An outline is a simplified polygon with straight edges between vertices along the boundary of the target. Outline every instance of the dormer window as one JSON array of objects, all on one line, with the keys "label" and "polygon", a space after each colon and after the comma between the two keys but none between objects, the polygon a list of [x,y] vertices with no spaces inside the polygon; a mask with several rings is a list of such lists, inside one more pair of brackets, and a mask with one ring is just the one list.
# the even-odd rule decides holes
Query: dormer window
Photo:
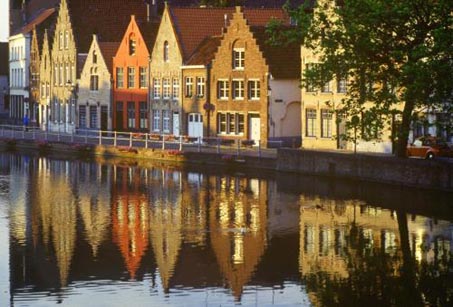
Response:
[{"label": "dormer window", "polygon": [[168,62],[169,60],[169,46],[168,41],[165,41],[164,44],[163,50],[163,54],[164,62]]},{"label": "dormer window", "polygon": [[133,33],[129,38],[129,54],[130,56],[134,56],[136,53],[136,41],[135,36]]}]

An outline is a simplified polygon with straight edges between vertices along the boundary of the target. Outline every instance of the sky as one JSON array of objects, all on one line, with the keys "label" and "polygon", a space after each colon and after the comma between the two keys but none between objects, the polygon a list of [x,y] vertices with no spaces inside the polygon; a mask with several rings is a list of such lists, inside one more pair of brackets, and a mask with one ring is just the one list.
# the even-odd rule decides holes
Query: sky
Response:
[{"label": "sky", "polygon": [[7,42],[8,40],[8,28],[9,18],[8,9],[9,1],[5,0],[0,0],[0,42]]}]

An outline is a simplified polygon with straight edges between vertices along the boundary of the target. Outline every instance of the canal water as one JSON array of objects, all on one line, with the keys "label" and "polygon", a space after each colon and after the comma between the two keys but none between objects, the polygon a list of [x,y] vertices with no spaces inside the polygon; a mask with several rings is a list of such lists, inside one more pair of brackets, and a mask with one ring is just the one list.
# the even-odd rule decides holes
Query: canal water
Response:
[{"label": "canal water", "polygon": [[387,306],[452,305],[453,295],[453,194],[341,180],[271,173],[247,173],[236,169],[190,168],[122,161],[70,161],[5,153],[0,155],[0,306],[157,306],[361,306],[374,305]]}]

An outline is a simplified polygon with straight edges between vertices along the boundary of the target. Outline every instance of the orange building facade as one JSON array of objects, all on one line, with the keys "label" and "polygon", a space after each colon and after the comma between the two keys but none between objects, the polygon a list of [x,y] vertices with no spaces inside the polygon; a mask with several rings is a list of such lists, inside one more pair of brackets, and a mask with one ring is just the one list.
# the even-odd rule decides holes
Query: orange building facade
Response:
[{"label": "orange building facade", "polygon": [[120,46],[116,54],[113,58],[113,104],[112,113],[113,129],[119,131],[133,131],[148,132],[149,128],[148,84],[149,60],[150,52],[155,39],[155,33],[158,27],[158,23],[146,21],[141,23],[131,15],[131,20],[120,44]]}]

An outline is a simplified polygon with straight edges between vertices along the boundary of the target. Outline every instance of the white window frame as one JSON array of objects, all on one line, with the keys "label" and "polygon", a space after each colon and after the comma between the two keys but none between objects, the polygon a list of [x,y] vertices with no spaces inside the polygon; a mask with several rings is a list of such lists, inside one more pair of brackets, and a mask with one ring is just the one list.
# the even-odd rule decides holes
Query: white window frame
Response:
[{"label": "white window frame", "polygon": [[154,109],[153,112],[153,131],[158,132],[160,131],[160,110]]},{"label": "white window frame", "polygon": [[232,80],[233,90],[232,88],[233,98],[235,100],[244,100],[244,90],[245,92],[244,84],[244,80],[242,79],[234,79]]},{"label": "white window frame", "polygon": [[163,95],[162,95],[164,100],[170,100],[171,93],[170,92],[170,79],[168,78],[164,78],[163,80],[162,78],[163,88]]},{"label": "white window frame", "polygon": [[249,79],[248,82],[248,99],[251,100],[260,100],[261,88],[260,80],[258,79]]},{"label": "white window frame", "polygon": [[218,79],[217,82],[217,98],[220,100],[228,100],[229,98],[229,80],[227,79]]},{"label": "white window frame", "polygon": [[174,78],[172,82],[172,97],[173,101],[178,101],[179,99],[179,78]]},{"label": "white window frame", "polygon": [[162,129],[164,133],[169,133],[170,131],[170,110],[162,110]]},{"label": "white window frame", "polygon": [[131,66],[128,66],[127,69],[127,82],[128,88],[135,88],[135,75],[136,75],[135,71],[135,67]]},{"label": "white window frame", "polygon": [[153,99],[160,99],[161,89],[161,80],[158,78],[154,78],[153,81]]},{"label": "white window frame", "polygon": [[233,69],[236,70],[244,70],[245,64],[245,49],[243,48],[234,48],[233,51]]},{"label": "white window frame", "polygon": [[185,97],[190,98],[193,96],[193,77],[187,76],[189,77],[185,77]]},{"label": "white window frame", "polygon": [[147,87],[147,68],[142,66],[140,67],[139,68],[139,85],[140,89],[148,88]]},{"label": "white window frame", "polygon": [[197,77],[196,79],[196,83],[197,97],[201,98],[205,96],[205,78],[203,77]]}]

